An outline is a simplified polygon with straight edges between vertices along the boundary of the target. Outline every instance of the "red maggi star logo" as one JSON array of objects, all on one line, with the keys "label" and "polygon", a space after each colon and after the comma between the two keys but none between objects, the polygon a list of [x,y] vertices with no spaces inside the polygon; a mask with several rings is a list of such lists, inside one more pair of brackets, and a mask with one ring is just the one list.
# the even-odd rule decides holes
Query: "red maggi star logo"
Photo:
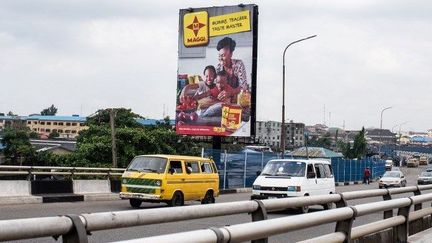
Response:
[{"label": "red maggi star logo", "polygon": [[195,36],[197,36],[200,29],[206,25],[201,23],[200,23],[197,18],[196,15],[193,22],[193,23],[187,26],[186,28],[187,28],[193,31]]}]

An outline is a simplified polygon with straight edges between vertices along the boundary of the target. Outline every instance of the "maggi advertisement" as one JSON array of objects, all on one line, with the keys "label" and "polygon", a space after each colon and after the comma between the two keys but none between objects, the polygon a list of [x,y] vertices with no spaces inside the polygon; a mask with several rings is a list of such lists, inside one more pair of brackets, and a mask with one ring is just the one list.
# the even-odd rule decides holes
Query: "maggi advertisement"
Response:
[{"label": "maggi advertisement", "polygon": [[251,136],[255,119],[256,55],[257,5],[246,5],[230,6],[180,10],[179,47],[178,72],[177,79],[176,130],[177,134],[208,136],[237,136],[242,137]]}]

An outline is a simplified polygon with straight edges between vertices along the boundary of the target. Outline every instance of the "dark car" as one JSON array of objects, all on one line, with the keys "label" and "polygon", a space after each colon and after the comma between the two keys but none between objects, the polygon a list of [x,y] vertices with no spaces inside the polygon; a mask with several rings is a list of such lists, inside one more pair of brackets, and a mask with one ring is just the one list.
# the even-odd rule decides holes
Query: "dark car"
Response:
[{"label": "dark car", "polygon": [[419,185],[426,184],[432,184],[432,171],[425,171],[427,172],[422,172],[419,176],[417,182]]},{"label": "dark car", "polygon": [[432,172],[432,164],[429,164],[426,169],[427,172]]}]

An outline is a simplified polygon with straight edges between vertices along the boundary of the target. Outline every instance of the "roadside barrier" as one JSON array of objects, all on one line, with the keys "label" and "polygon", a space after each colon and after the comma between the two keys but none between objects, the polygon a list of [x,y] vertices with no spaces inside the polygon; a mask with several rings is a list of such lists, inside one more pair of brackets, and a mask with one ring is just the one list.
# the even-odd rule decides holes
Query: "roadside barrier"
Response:
[{"label": "roadside barrier", "polygon": [[[269,236],[306,228],[320,224],[336,222],[336,232],[310,240],[311,242],[324,241],[349,242],[353,239],[389,228],[392,228],[392,236],[397,241],[406,241],[408,235],[416,232],[408,229],[409,223],[421,222],[417,230],[423,230],[429,226],[423,223],[425,217],[432,214],[432,207],[422,209],[422,203],[432,202],[432,193],[422,195],[422,191],[432,189],[432,185],[401,188],[367,190],[328,195],[290,198],[245,201],[181,207],[96,213],[86,214],[24,219],[4,220],[0,221],[0,241],[25,239],[61,235],[64,242],[88,242],[87,233],[94,231],[179,221],[245,213],[251,213],[252,222],[217,228],[213,228],[133,240],[124,242],[172,242],[172,238],[179,242],[240,242],[250,240],[254,242],[266,242]],[[288,208],[326,204],[333,203],[339,208],[302,215],[289,216],[275,219],[267,219],[267,212],[281,210]],[[383,212],[383,220],[352,228],[352,224],[356,217],[377,212]],[[348,201],[354,199],[376,197],[383,196],[384,201],[368,203],[349,207]],[[392,199],[392,195],[413,192],[415,196],[404,198]],[[393,209],[398,209],[397,215],[393,216]],[[414,211],[410,212],[411,206],[414,206]]]},{"label": "roadside barrier", "polygon": [[27,176],[27,179],[30,180],[42,175],[47,176],[53,176],[54,180],[56,176],[67,176],[71,177],[78,176],[104,176],[108,177],[117,176],[121,176],[125,168],[103,168],[81,167],[61,167],[39,166],[20,166],[0,165],[0,176],[17,176],[22,175]]}]

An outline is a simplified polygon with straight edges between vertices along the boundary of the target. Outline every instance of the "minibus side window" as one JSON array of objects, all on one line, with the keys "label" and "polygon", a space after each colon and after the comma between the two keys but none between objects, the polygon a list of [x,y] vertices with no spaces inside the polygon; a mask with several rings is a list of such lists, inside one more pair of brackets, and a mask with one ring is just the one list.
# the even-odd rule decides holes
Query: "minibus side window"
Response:
[{"label": "minibus side window", "polygon": [[213,173],[212,168],[209,162],[205,162],[201,164],[201,169],[202,173]]},{"label": "minibus side window", "polygon": [[199,165],[197,161],[189,161],[191,162],[186,162],[186,167],[189,171],[190,169],[190,173],[200,173],[199,169]]},{"label": "minibus side window", "polygon": [[170,170],[172,169],[174,173],[183,173],[183,170],[181,161],[170,161]]},{"label": "minibus side window", "polygon": [[313,178],[314,180],[315,176],[315,173],[313,167],[313,165],[312,164],[308,164],[307,167],[307,178]]},{"label": "minibus side window", "polygon": [[324,167],[327,178],[331,178],[333,177],[333,173],[332,170],[331,165],[327,164],[324,164]]},{"label": "minibus side window", "polygon": [[315,164],[315,168],[317,173],[317,178],[326,178],[326,176],[323,165],[321,164]]}]

